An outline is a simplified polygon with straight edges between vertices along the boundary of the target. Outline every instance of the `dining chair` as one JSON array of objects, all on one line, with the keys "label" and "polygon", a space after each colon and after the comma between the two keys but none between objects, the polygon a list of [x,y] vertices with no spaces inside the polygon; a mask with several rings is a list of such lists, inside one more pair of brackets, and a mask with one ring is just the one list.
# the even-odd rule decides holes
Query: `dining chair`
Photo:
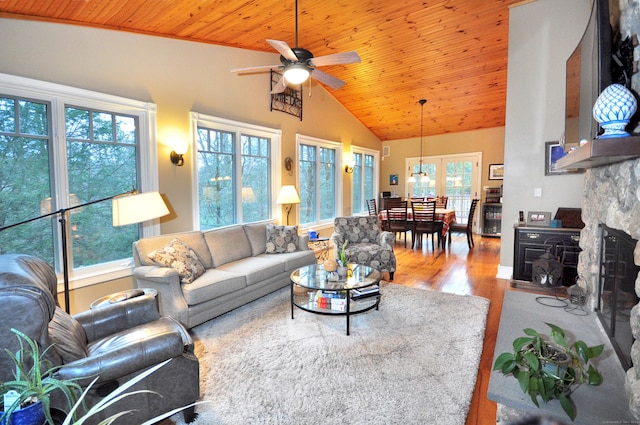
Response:
[{"label": "dining chair", "polygon": [[436,199],[436,208],[440,208],[444,209],[447,208],[448,200],[448,196],[437,196]]},{"label": "dining chair", "polygon": [[366,201],[369,215],[377,216],[376,200],[375,199],[369,199]]},{"label": "dining chair", "polygon": [[459,225],[454,224],[450,226],[449,231],[464,232],[466,233],[469,249],[473,248],[474,244],[473,237],[473,219],[475,212],[479,199],[473,199],[470,206],[468,218],[466,225],[463,224]]},{"label": "dining chair", "polygon": [[432,245],[432,250],[435,251],[435,234],[438,234],[438,246],[442,246],[441,237],[442,239],[443,223],[440,221],[436,221],[435,217],[436,201],[424,201],[420,202],[412,202],[412,211],[413,215],[412,228],[413,241],[412,248],[415,248],[417,242],[422,245],[423,234],[431,235]]},{"label": "dining chair", "polygon": [[395,233],[393,234],[403,233],[404,239],[404,246],[406,249],[406,242],[407,232],[411,230],[411,226],[408,220],[407,201],[398,200],[394,201],[390,203],[386,203],[387,210],[386,208],[387,217],[385,230]]}]

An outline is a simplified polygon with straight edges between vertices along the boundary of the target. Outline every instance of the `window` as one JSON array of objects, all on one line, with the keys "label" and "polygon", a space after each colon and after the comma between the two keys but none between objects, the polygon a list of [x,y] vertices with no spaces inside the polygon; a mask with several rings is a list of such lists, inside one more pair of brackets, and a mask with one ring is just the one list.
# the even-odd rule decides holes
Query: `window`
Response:
[{"label": "window", "polygon": [[353,154],[352,157],[354,165],[354,171],[352,175],[352,211],[353,215],[367,212],[366,201],[370,199],[375,199],[375,195],[378,191],[378,166],[379,152],[356,147],[352,147]]},{"label": "window", "polygon": [[297,144],[299,167],[299,189],[301,202],[299,207],[300,215],[299,223],[303,226],[310,226],[322,223],[329,223],[335,216],[340,207],[341,192],[339,189],[338,182],[342,183],[339,171],[341,167],[339,153],[341,149],[341,144],[299,135],[297,135]]},{"label": "window", "polygon": [[[155,147],[150,142],[150,133],[155,124],[155,109],[154,105],[48,83],[0,74],[0,150],[5,158],[10,158],[0,172],[0,201],[3,207],[0,213],[0,226],[6,226],[76,205],[111,197],[135,188],[142,192],[157,189]],[[130,273],[130,261],[120,261],[131,257],[131,244],[135,240],[158,233],[158,225],[112,227],[111,202],[104,201],[72,210],[67,213],[69,271],[75,287],[121,276]],[[26,253],[35,255],[55,265],[59,272],[62,268],[62,237],[57,214],[3,231],[0,235],[0,253]]]},{"label": "window", "polygon": [[280,132],[276,130],[194,113],[192,113],[192,125],[196,130],[195,138],[197,145],[197,190],[198,208],[196,221],[202,230],[226,226],[233,224],[254,222],[273,218],[274,209],[272,204],[275,200],[274,191],[279,182],[273,171],[276,167],[275,158],[279,158],[280,140]]}]

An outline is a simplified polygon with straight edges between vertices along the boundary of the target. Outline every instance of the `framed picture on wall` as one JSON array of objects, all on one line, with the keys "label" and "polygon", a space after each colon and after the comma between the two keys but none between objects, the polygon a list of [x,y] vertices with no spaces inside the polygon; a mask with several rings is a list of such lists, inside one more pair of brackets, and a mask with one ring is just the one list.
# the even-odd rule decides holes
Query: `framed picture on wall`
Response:
[{"label": "framed picture on wall", "polygon": [[399,179],[398,174],[390,174],[390,185],[398,185]]},{"label": "framed picture on wall", "polygon": [[566,155],[564,148],[559,142],[555,141],[545,142],[545,176],[554,175],[559,175],[566,174],[579,173],[584,171],[584,169],[557,169],[557,161]]},{"label": "framed picture on wall", "polygon": [[491,180],[503,180],[504,172],[504,165],[502,164],[490,164],[489,167],[489,172],[488,179]]}]

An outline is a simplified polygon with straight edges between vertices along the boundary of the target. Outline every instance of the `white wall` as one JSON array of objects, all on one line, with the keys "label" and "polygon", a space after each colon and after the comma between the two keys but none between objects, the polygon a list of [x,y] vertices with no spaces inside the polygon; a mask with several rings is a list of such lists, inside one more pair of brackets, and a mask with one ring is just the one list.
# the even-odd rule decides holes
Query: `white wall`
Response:
[{"label": "white wall", "polygon": [[[526,218],[527,211],[548,211],[554,214],[558,207],[581,207],[583,174],[544,176],[545,142],[558,140],[564,128],[565,62],[582,36],[590,15],[590,0],[539,0],[510,10],[506,125],[505,130],[505,170],[503,206],[502,236],[499,277],[510,277],[513,264],[513,226],[518,218],[518,211],[523,210]],[[542,197],[534,197],[534,188],[542,188]]]}]

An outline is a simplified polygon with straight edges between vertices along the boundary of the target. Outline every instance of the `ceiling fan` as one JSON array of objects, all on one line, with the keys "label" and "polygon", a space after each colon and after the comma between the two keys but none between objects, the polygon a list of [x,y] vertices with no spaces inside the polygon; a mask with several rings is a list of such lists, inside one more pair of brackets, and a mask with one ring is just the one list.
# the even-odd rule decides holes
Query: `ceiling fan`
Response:
[{"label": "ceiling fan", "polygon": [[286,89],[287,83],[296,85],[304,82],[310,77],[324,84],[333,89],[340,89],[346,82],[332,75],[317,69],[318,66],[358,63],[360,60],[358,53],[354,51],[339,53],[316,57],[308,50],[298,46],[298,1],[296,0],[295,5],[296,47],[290,48],[288,44],[283,41],[267,39],[266,41],[280,54],[280,64],[234,69],[230,72],[243,73],[250,73],[261,72],[271,70],[282,70],[283,75],[274,87],[271,93],[281,93]]}]

